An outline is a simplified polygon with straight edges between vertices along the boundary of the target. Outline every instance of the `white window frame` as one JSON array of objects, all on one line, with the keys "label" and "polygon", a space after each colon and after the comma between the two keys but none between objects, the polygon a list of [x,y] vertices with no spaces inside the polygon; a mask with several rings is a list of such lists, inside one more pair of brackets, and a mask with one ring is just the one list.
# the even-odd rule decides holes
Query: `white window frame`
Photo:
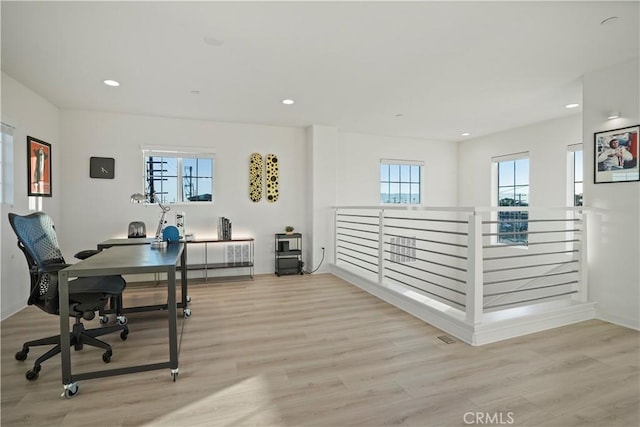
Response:
[{"label": "white window frame", "polygon": [[[381,205],[393,206],[402,205],[421,206],[424,202],[424,167],[425,163],[421,161],[392,159],[380,159],[378,167],[378,199]],[[420,166],[419,180],[419,203],[405,203],[381,202],[381,196],[380,187],[382,183],[382,177],[380,174],[380,168],[382,164],[405,166]],[[406,183],[410,185],[416,183],[410,180],[408,181],[399,181],[398,184]]]},{"label": "white window frame", "polygon": [[[491,162],[491,206],[498,207],[499,199],[499,187],[498,164],[504,162],[525,159],[529,160],[529,176],[527,181],[527,185],[529,188],[529,207],[531,203],[531,188],[530,177],[531,167],[530,154],[527,150],[526,152],[521,152],[492,157]],[[493,211],[491,215],[491,231],[492,235],[491,244],[507,246],[509,244],[499,241],[499,237],[496,233],[498,232],[498,211]],[[514,245],[517,247],[524,248],[528,248],[528,237],[527,241],[519,245]]]},{"label": "white window frame", "polygon": [[[162,200],[163,204],[176,206],[181,205],[199,206],[204,205],[213,205],[215,200],[215,151],[205,147],[167,146],[146,146],[141,146],[142,184],[144,190],[144,194],[148,194],[149,188],[147,178],[147,170],[146,157],[153,156],[178,159],[177,189],[182,189],[183,184],[182,163],[182,158],[211,159],[212,164],[211,189],[211,201],[196,201],[182,200],[183,192],[179,190],[176,196],[180,198],[174,202]],[[154,200],[149,199],[145,204],[156,204]]]}]

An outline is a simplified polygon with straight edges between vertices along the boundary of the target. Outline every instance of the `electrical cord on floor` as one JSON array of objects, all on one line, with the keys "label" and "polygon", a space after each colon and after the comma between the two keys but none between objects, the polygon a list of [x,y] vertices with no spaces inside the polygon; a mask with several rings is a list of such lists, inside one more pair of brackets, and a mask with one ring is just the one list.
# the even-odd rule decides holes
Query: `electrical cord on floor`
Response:
[{"label": "electrical cord on floor", "polygon": [[305,274],[311,274],[317,271],[321,266],[324,260],[325,254],[325,249],[326,248],[322,247],[322,258],[320,262],[320,263],[317,268],[309,272],[310,271],[305,271]]}]

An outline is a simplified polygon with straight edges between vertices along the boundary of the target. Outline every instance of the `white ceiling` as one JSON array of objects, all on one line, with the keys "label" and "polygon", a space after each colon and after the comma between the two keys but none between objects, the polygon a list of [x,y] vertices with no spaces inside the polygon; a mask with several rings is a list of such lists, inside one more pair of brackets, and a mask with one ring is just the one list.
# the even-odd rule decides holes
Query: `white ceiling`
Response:
[{"label": "white ceiling", "polygon": [[[570,102],[582,103],[581,75],[639,56],[639,1],[493,2],[112,2],[11,2],[2,0],[2,70],[63,109],[107,111],[193,119],[292,126],[331,125],[346,131],[450,141],[465,139],[459,135],[466,131],[479,136],[577,112],[563,107]],[[105,79],[119,80],[122,86],[110,89],[101,82]],[[601,21],[614,15],[620,18],[614,23],[601,25]],[[294,106],[281,105],[283,98],[294,98]]]}]

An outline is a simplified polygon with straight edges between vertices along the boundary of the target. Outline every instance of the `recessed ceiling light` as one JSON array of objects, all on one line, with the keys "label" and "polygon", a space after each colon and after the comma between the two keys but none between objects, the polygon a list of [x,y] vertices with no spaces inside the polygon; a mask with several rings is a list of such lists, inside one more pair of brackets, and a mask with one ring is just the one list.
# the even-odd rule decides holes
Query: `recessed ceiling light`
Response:
[{"label": "recessed ceiling light", "polygon": [[193,95],[199,95],[200,93],[201,92],[197,90],[193,90],[189,92]]},{"label": "recessed ceiling light", "polygon": [[205,44],[207,44],[211,46],[221,46],[223,43],[223,41],[210,36],[205,36],[203,39]]},{"label": "recessed ceiling light", "polygon": [[615,119],[620,117],[620,113],[616,111],[611,111],[613,112],[608,113],[607,118],[608,119],[610,120]]},{"label": "recessed ceiling light", "polygon": [[468,132],[463,132],[465,133],[461,133],[461,136],[469,136],[472,134]]},{"label": "recessed ceiling light", "polygon": [[106,80],[104,80],[104,84],[109,86],[116,87],[120,85],[121,84],[117,81],[108,79]]},{"label": "recessed ceiling light", "polygon": [[282,100],[282,103],[286,105],[290,105],[294,104],[295,101],[291,99],[286,99]]},{"label": "recessed ceiling light", "polygon": [[575,103],[573,103],[565,105],[565,108],[570,109],[576,108],[579,107],[579,104]]},{"label": "recessed ceiling light", "polygon": [[601,25],[605,25],[617,23],[617,22],[619,18],[616,16],[613,16],[606,18],[600,22]]},{"label": "recessed ceiling light", "polygon": [[405,114],[400,113],[398,114],[397,114],[394,116],[400,118],[405,116],[403,115]]}]

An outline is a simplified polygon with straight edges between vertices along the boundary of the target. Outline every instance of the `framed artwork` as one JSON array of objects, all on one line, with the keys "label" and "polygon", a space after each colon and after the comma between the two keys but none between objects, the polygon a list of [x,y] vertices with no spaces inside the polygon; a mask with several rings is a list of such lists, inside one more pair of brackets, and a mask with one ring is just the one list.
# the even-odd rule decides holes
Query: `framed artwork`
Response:
[{"label": "framed artwork", "polygon": [[51,144],[45,142],[27,135],[27,144],[28,196],[35,196],[52,197],[52,169],[51,171],[52,159]]},{"label": "framed artwork", "polygon": [[90,177],[93,178],[110,179],[114,179],[114,170],[115,162],[114,158],[94,157],[90,157]]},{"label": "framed artwork", "polygon": [[594,133],[594,183],[612,183],[621,182],[640,181],[640,166],[638,165],[639,149],[639,137],[640,125]]}]

